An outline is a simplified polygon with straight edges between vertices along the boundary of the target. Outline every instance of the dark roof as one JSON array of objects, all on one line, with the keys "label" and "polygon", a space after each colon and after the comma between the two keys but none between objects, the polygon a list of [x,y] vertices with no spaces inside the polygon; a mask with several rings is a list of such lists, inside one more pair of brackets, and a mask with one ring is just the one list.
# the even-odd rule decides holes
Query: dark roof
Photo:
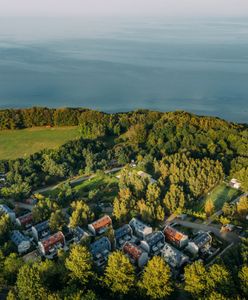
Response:
[{"label": "dark roof", "polygon": [[164,240],[164,236],[162,232],[161,231],[157,231],[157,232],[152,233],[145,238],[146,241],[148,245],[152,247],[154,245],[158,243],[159,241]]},{"label": "dark roof", "polygon": [[210,234],[206,232],[202,232],[204,233],[199,233],[193,240],[193,241],[198,247],[199,248],[203,247],[205,245],[210,242],[211,242],[212,238]]},{"label": "dark roof", "polygon": [[25,241],[29,241],[29,239],[20,232],[21,231],[16,230],[12,232],[11,237],[11,241],[17,246],[21,244],[21,243]]},{"label": "dark roof", "polygon": [[0,206],[0,211],[1,211],[8,214],[10,213],[14,213],[14,211],[7,206],[8,205],[2,204]]},{"label": "dark roof", "polygon": [[130,225],[126,224],[116,230],[115,231],[115,237],[117,240],[128,234],[131,235],[132,233],[132,227],[131,229]]},{"label": "dark roof", "polygon": [[36,226],[32,226],[36,229],[37,232],[41,232],[45,230],[49,229],[49,221],[47,220],[43,222],[35,225]]},{"label": "dark roof", "polygon": [[93,256],[95,256],[99,253],[103,253],[106,250],[110,250],[110,242],[108,238],[107,237],[103,237],[99,239],[90,245],[90,250]]},{"label": "dark roof", "polygon": [[73,231],[74,231],[74,234],[76,234],[78,238],[79,236],[80,240],[85,234],[85,232],[81,227],[77,226]]}]

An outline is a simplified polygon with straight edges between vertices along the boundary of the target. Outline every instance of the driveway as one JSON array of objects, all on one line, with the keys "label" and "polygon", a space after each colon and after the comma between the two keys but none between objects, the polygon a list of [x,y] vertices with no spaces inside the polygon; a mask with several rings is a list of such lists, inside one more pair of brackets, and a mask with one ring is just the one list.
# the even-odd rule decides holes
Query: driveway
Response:
[{"label": "driveway", "polygon": [[220,232],[221,227],[217,225],[216,226],[214,225],[200,224],[187,221],[185,221],[178,219],[174,219],[173,222],[186,227],[207,232],[212,232],[216,236],[222,240],[223,240],[229,243],[233,243],[236,244],[240,242],[240,239],[238,235],[232,232]]}]

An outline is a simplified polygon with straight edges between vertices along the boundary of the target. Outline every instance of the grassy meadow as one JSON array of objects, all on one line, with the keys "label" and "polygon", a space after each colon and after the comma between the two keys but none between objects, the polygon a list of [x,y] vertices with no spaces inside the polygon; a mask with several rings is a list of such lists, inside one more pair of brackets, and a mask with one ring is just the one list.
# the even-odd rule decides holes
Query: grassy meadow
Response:
[{"label": "grassy meadow", "polygon": [[54,149],[60,146],[66,142],[73,139],[79,137],[79,132],[78,127],[58,127],[52,128],[38,127],[19,130],[8,130],[0,131],[0,160],[5,159],[12,159],[26,157],[32,154],[45,148]]},{"label": "grassy meadow", "polygon": [[215,211],[217,211],[222,208],[223,204],[226,202],[230,202],[239,196],[241,193],[240,191],[235,189],[228,186],[224,183],[221,183],[212,190],[203,200],[200,205],[198,210],[200,211],[204,211],[204,207],[205,203],[208,199],[211,199],[213,202],[215,206]]}]

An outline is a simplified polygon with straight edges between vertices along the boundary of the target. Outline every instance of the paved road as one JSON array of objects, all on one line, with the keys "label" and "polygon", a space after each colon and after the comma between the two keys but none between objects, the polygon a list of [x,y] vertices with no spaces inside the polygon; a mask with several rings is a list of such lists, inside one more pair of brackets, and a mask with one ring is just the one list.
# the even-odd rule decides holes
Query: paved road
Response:
[{"label": "paved road", "polygon": [[200,224],[187,221],[185,221],[178,219],[174,219],[173,222],[177,222],[176,223],[189,228],[200,230],[213,233],[219,238],[223,240],[229,242],[227,243],[232,243],[236,244],[240,242],[240,239],[238,235],[232,232],[220,232],[221,227],[217,225],[216,226],[214,225]]},{"label": "paved road", "polygon": [[[208,225],[212,223],[215,219],[215,218],[220,216],[223,212],[221,208],[220,210],[216,212],[205,221],[204,224]],[[244,196],[248,196],[248,192],[246,193],[244,193],[229,203],[229,204],[233,204],[237,203],[240,199],[240,198]]]}]

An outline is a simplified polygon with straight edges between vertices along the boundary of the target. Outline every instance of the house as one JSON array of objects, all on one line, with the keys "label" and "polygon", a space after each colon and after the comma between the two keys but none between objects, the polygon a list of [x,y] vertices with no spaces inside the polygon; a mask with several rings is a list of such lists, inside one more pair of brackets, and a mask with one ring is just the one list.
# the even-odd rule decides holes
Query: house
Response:
[{"label": "house", "polygon": [[165,243],[165,239],[164,234],[160,231],[156,231],[158,232],[154,232],[147,236],[145,240],[141,241],[141,245],[140,246],[151,256],[156,255],[160,252],[163,247]]},{"label": "house", "polygon": [[184,234],[172,227],[168,225],[164,228],[164,230],[163,232],[166,240],[172,243],[178,247],[181,248],[185,247],[188,243],[188,236]]},{"label": "house", "polygon": [[106,237],[102,237],[90,245],[90,251],[93,257],[93,259],[97,267],[101,267],[105,265],[107,261],[109,253],[110,253],[111,249],[111,244],[108,238]]},{"label": "house", "polygon": [[212,241],[212,236],[207,232],[199,232],[195,238],[194,238],[192,242],[196,245],[199,250],[199,251],[204,252],[208,249],[210,248]]},{"label": "house", "polygon": [[199,250],[199,249],[194,242],[189,242],[186,248],[185,249],[187,252],[194,256],[196,256],[198,254]]},{"label": "house", "polygon": [[135,218],[133,218],[129,223],[132,229],[134,234],[138,237],[142,239],[145,239],[145,237],[152,233],[153,230],[152,227],[149,226],[145,224],[139,220]]},{"label": "house", "polygon": [[87,234],[89,233],[87,233],[80,227],[78,226],[72,230],[74,238],[73,239],[75,243],[80,243],[81,240],[90,235]]},{"label": "house", "polygon": [[103,217],[97,220],[91,224],[88,225],[88,228],[90,232],[94,235],[99,235],[103,233],[112,225],[112,221],[110,217],[108,215],[104,215]]},{"label": "house", "polygon": [[241,183],[236,179],[235,178],[231,179],[231,181],[229,183],[230,187],[237,189],[239,189],[241,187]]},{"label": "house", "polygon": [[60,231],[50,236],[43,240],[38,242],[38,248],[42,255],[52,257],[56,254],[58,249],[63,248],[65,245],[65,239],[64,234]]},{"label": "house", "polygon": [[133,232],[131,226],[128,224],[126,224],[124,225],[116,230],[115,229],[114,236],[115,234],[116,247],[119,249],[121,249],[125,243],[126,242],[132,240],[132,236]]},{"label": "house", "polygon": [[131,242],[126,242],[123,247],[123,251],[129,258],[132,264],[136,265],[141,268],[143,267],[147,264],[148,260],[148,253],[142,249],[142,248]]},{"label": "house", "polygon": [[47,237],[50,235],[49,221],[48,220],[31,227],[33,228],[30,229],[32,230],[32,234],[35,240],[38,241]]},{"label": "house", "polygon": [[20,231],[16,230],[14,230],[11,235],[11,240],[17,247],[19,255],[20,254],[25,253],[30,248],[31,244],[29,238],[23,235]]},{"label": "house", "polygon": [[148,178],[150,183],[153,184],[157,182],[155,179],[153,179],[151,175],[147,173],[142,171],[138,171],[137,173],[140,177],[144,178]]},{"label": "house", "polygon": [[26,214],[22,216],[21,216],[16,219],[16,224],[21,227],[26,228],[30,227],[32,224],[33,220],[33,216],[31,212]]},{"label": "house", "polygon": [[189,262],[189,258],[180,251],[175,248],[169,244],[167,243],[165,243],[165,244],[161,251],[161,255],[165,261],[169,264],[170,267],[174,269],[178,269],[184,266],[185,265]]},{"label": "house", "polygon": [[3,214],[7,214],[12,222],[14,223],[16,220],[16,216],[15,212],[6,205],[5,204],[1,204],[0,207],[0,215],[1,213]]}]

